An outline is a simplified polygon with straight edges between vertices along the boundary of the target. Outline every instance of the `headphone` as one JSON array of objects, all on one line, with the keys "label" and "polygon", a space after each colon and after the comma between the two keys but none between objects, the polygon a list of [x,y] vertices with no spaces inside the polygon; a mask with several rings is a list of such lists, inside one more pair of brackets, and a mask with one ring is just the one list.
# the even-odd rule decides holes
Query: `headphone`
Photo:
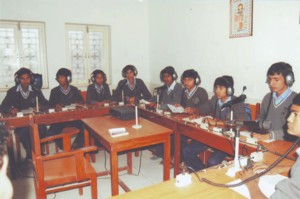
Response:
[{"label": "headphone", "polygon": [[177,80],[178,76],[175,70],[172,66],[168,66],[164,68],[160,73],[160,79],[163,83],[163,77],[165,73],[171,74],[173,82],[175,80]]},{"label": "headphone", "polygon": [[286,70],[288,71],[286,75],[285,76],[285,82],[288,87],[291,87],[295,81],[294,74],[291,67],[290,67]]},{"label": "headphone", "polygon": [[232,96],[234,93],[234,89],[230,82],[228,80],[225,76],[222,76],[222,79],[225,81],[226,85],[226,95],[228,96]]},{"label": "headphone", "polygon": [[138,72],[135,66],[131,65],[127,65],[123,68],[122,73],[122,77],[125,78],[126,78],[126,73],[130,70],[132,70],[134,74],[134,76],[137,76]]},{"label": "headphone", "polygon": [[95,83],[95,81],[97,74],[101,74],[103,78],[103,83],[106,83],[107,79],[106,75],[102,70],[96,69],[98,70],[94,70],[92,73],[90,78],[93,83]]},{"label": "headphone", "polygon": [[[287,63],[283,62],[279,62],[274,64],[269,68],[269,69],[267,73],[267,81],[266,81],[268,84],[268,75],[270,72],[270,70],[276,71],[277,68],[277,72],[282,73],[285,79],[285,84],[289,87],[291,87],[295,81],[295,79],[293,71],[291,65]],[[281,68],[281,69],[278,68],[282,67]]]},{"label": "headphone", "polygon": [[60,75],[66,76],[68,83],[72,82],[72,74],[71,70],[70,70],[66,68],[61,68],[61,70],[60,68],[56,74],[56,78],[57,82]]},{"label": "headphone", "polygon": [[192,69],[188,70],[184,71],[184,72],[181,77],[181,83],[184,84],[184,78],[189,77],[193,78],[194,80],[195,85],[197,85],[197,86],[201,83],[201,79],[197,71],[196,71]]},{"label": "headphone", "polygon": [[20,76],[24,74],[29,74],[30,78],[30,84],[32,83],[33,75],[32,71],[29,69],[22,67],[24,68],[21,68],[17,71],[15,72],[14,76],[14,80],[16,85],[20,84]]}]

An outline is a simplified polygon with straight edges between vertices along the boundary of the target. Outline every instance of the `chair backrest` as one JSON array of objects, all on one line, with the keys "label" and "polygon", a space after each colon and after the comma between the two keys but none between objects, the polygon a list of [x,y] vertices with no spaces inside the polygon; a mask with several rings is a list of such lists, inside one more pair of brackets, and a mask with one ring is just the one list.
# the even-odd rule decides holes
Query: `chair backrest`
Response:
[{"label": "chair backrest", "polygon": [[[96,180],[96,173],[89,161],[85,158],[84,154],[90,152],[98,150],[96,146],[92,146],[86,147],[71,151],[66,151],[54,154],[42,156],[41,147],[41,140],[39,135],[39,131],[38,124],[34,122],[34,118],[30,115],[30,135],[33,165],[35,173],[36,173],[34,182],[36,191],[36,198],[46,198],[47,193],[50,193],[77,188],[84,186],[91,185],[92,189],[92,198],[97,198],[97,187],[95,187],[97,183]],[[68,186],[69,183],[73,186]],[[93,177],[93,183],[91,182]]]},{"label": "chair backrest", "polygon": [[260,110],[260,103],[255,103],[257,104],[248,104],[249,109],[250,107],[251,113],[251,120],[257,120],[258,116],[259,118]]},{"label": "chair backrest", "polygon": [[81,94],[84,100],[85,103],[86,101],[87,95],[87,91],[81,91]]}]

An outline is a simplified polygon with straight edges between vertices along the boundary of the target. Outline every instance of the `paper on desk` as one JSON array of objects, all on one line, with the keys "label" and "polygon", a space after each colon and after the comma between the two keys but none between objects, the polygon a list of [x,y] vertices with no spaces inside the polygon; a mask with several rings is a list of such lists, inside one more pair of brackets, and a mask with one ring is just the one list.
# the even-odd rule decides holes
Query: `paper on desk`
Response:
[{"label": "paper on desk", "polygon": [[138,102],[141,104],[150,104],[150,102],[144,99],[142,99]]},{"label": "paper on desk", "polygon": [[112,138],[113,137],[117,137],[126,135],[130,134],[126,131],[126,129],[122,127],[123,128],[112,128],[108,130]]},{"label": "paper on desk", "polygon": [[[278,174],[276,175],[265,175],[259,178],[259,187],[260,189],[267,198],[269,198],[275,191],[275,185],[280,181],[287,178],[287,177]],[[232,189],[242,195],[247,198],[251,198],[250,195],[249,191],[246,185],[242,185],[237,187],[231,188]],[[241,182],[241,180],[240,179],[229,183],[227,184],[235,184],[239,182]]]},{"label": "paper on desk", "polygon": [[168,108],[173,112],[171,113],[183,113],[184,112],[184,108],[181,106],[177,107],[173,106],[175,105],[167,104]]}]

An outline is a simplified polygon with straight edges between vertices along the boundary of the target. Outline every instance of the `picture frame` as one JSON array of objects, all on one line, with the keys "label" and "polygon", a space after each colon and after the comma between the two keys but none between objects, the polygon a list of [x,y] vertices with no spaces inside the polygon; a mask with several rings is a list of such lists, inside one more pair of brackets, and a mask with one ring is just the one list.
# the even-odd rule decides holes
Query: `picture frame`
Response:
[{"label": "picture frame", "polygon": [[253,0],[230,0],[230,38],[234,38],[252,36],[253,20]]}]

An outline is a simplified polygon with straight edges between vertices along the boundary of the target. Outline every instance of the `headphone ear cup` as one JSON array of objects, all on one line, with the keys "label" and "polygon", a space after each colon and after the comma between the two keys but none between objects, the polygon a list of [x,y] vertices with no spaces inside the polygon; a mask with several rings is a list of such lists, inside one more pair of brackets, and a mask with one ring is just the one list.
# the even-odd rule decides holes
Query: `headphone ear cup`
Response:
[{"label": "headphone ear cup", "polygon": [[291,87],[293,85],[294,81],[293,75],[290,73],[288,74],[287,74],[285,78],[285,82],[288,87]]},{"label": "headphone ear cup", "polygon": [[198,85],[200,84],[200,80],[199,77],[196,77],[195,80],[195,84]]},{"label": "headphone ear cup", "polygon": [[227,90],[227,96],[232,96],[234,92],[234,91],[232,87],[228,87]]},{"label": "headphone ear cup", "polygon": [[71,76],[67,76],[67,81],[70,83],[72,81]]},{"label": "headphone ear cup", "polygon": [[177,80],[178,77],[176,72],[174,71],[172,78],[173,76],[173,80]]}]

